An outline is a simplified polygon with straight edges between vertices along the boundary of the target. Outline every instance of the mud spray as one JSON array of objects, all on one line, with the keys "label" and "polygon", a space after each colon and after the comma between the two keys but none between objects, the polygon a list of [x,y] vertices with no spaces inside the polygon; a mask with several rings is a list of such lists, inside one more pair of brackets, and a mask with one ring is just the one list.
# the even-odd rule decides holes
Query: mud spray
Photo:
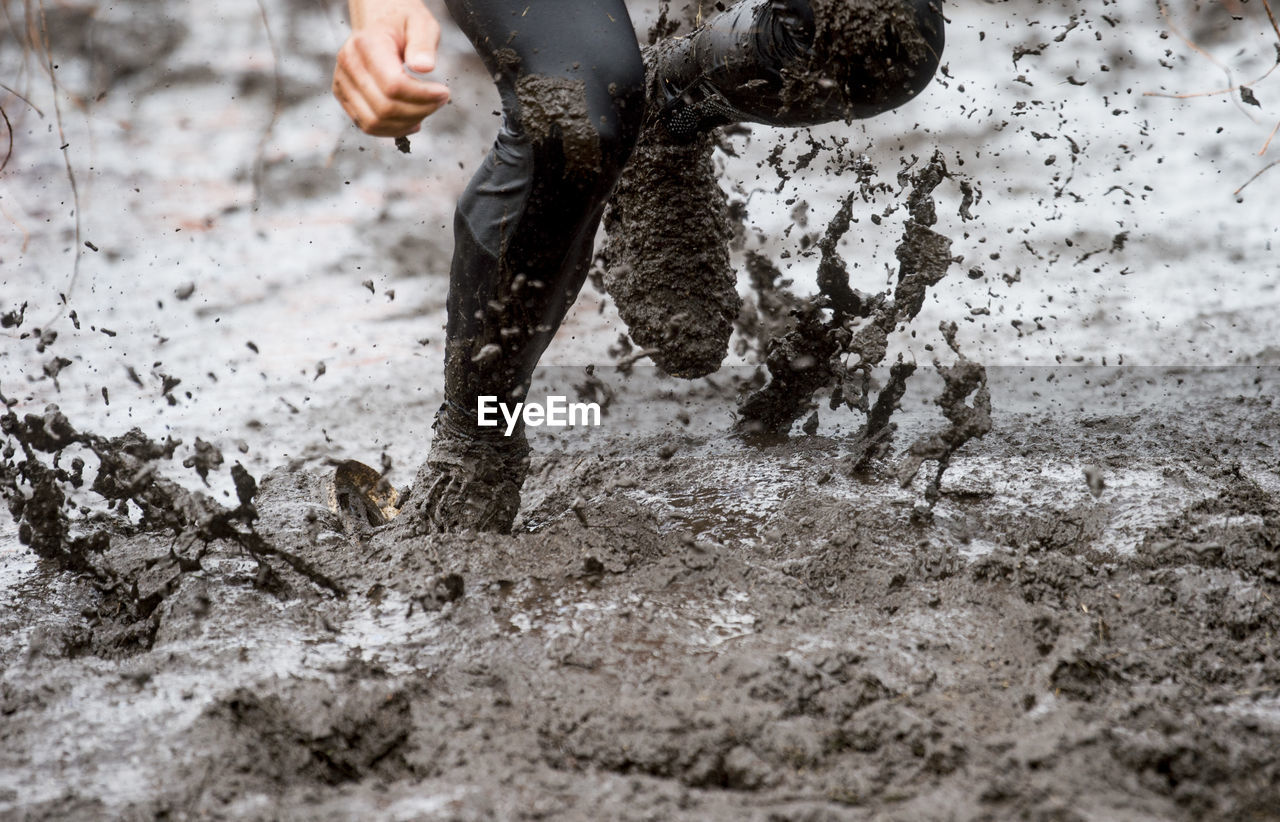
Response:
[{"label": "mud spray", "polygon": [[[707,22],[687,36],[653,43],[645,54],[649,107],[646,128],[605,215],[604,282],[633,338],[667,374],[694,379],[716,370],[725,356],[733,327],[759,340],[769,372],[769,384],[742,400],[739,431],[785,435],[822,390],[829,393],[831,409],[844,405],[867,416],[848,463],[853,472],[884,451],[893,428],[890,418],[916,365],[899,360],[872,404],[873,372],[887,356],[889,334],[917,318],[929,288],[938,284],[953,263],[950,240],[933,230],[937,218],[933,192],[950,175],[940,152],[920,168],[899,173],[909,215],[896,254],[899,266],[895,291],[871,296],[854,290],[837,247],[850,227],[855,196],[868,197],[869,167],[859,168],[860,188],[845,197],[819,244],[818,294],[804,301],[776,294],[777,267],[757,252],[746,259],[758,306],[744,316],[728,247],[744,230],[731,224],[728,199],[718,184],[712,154],[724,136],[698,124],[750,121],[794,125],[870,116],[911,99],[931,78],[942,40],[938,24],[907,3],[744,3]],[[947,387],[938,401],[951,423],[946,433],[915,444],[902,471],[903,484],[911,482],[926,456],[940,467],[925,496],[929,507],[937,501],[937,486],[955,449],[990,430],[990,402],[983,368],[960,355],[953,326],[944,336],[962,364],[942,371]],[[771,31],[768,44],[737,32]],[[965,214],[973,189],[965,180]]]}]

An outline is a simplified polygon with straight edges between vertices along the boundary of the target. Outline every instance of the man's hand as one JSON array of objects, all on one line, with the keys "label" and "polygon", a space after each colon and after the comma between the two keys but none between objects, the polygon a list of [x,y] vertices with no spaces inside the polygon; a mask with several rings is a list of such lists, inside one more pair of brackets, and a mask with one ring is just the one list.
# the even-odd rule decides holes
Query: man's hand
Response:
[{"label": "man's hand", "polygon": [[417,132],[423,119],[443,106],[449,99],[449,89],[440,83],[416,79],[405,72],[405,66],[420,74],[434,70],[440,32],[438,22],[419,0],[349,0],[353,33],[339,51],[333,81],[333,93],[357,126],[372,136],[397,137]]}]

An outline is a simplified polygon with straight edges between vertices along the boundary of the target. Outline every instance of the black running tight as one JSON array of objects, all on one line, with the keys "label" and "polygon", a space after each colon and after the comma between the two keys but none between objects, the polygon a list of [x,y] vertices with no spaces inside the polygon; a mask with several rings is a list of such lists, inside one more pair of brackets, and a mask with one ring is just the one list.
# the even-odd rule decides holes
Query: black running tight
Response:
[{"label": "black running tight", "polygon": [[449,291],[446,360],[446,399],[473,412],[477,395],[522,396],[535,366],[583,284],[603,206],[636,141],[644,112],[644,73],[635,33],[623,0],[447,0],[448,8],[495,78],[502,98],[503,119],[496,142],[459,201],[455,219],[455,246]]}]

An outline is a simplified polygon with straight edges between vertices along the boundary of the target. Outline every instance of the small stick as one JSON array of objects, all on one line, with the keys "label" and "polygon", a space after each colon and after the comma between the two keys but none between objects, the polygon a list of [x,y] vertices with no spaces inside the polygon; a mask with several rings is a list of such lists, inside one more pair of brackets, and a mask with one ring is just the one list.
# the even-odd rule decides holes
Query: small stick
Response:
[{"label": "small stick", "polygon": [[1275,33],[1280,40],[1280,24],[1277,23],[1277,18],[1275,16],[1268,0],[1262,0],[1264,8]]},{"label": "small stick", "polygon": [[1280,165],[1280,160],[1276,160],[1263,167],[1233,193],[1233,196],[1239,195],[1243,190],[1245,188],[1265,172],[1276,165]]},{"label": "small stick", "polygon": [[1187,99],[1235,93],[1243,87],[1250,87],[1255,86],[1270,76],[1280,65],[1280,57],[1264,74],[1251,82],[1234,85],[1228,88],[1205,92],[1178,93],[1154,92],[1143,92],[1142,96],[1175,99]]},{"label": "small stick", "polygon": [[1258,156],[1264,155],[1267,151],[1277,132],[1280,131],[1280,121],[1278,121],[1276,125],[1272,130],[1267,140],[1260,151],[1258,152]]},{"label": "small stick", "polygon": [[1203,56],[1224,71],[1230,81],[1230,71],[1227,67],[1211,54],[1198,45],[1183,33],[1173,21],[1166,4],[1165,0],[1156,0],[1162,16],[1173,32],[1177,36],[1189,47]]},{"label": "small stick", "polygon": [[273,59],[273,103],[271,115],[261,135],[256,148],[253,170],[254,199],[253,210],[257,210],[261,200],[265,149],[279,117],[282,106],[281,94],[280,61],[279,53],[263,0],[258,0],[258,6]]},{"label": "small stick", "polygon": [[36,112],[42,119],[44,116],[44,112],[29,99],[5,83],[0,82],[0,88],[12,95],[16,97]]},{"label": "small stick", "polygon": [[48,37],[48,28],[43,0],[40,0],[39,6],[41,33],[41,43],[44,48],[53,96],[54,113],[65,167],[72,194],[75,225],[74,226],[75,250],[71,277],[62,296],[61,305],[57,312],[43,327],[47,327],[63,317],[68,308],[69,301],[78,281],[83,246],[81,238],[81,212],[76,179],[66,148],[68,144],[65,134],[59,101],[60,86],[56,79],[55,66]]},{"label": "small stick", "polygon": [[12,124],[9,119],[3,107],[4,106],[0,106],[0,118],[2,118],[6,127],[7,139],[7,150],[3,160],[0,164],[0,173],[4,170],[12,156],[14,143],[13,130]]}]

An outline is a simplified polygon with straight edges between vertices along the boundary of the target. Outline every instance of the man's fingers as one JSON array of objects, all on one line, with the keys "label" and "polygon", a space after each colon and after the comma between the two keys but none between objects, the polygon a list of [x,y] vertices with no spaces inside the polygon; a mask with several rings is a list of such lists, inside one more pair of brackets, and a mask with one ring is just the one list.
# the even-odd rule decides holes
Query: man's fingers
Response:
[{"label": "man's fingers", "polygon": [[424,106],[437,106],[449,98],[448,90],[443,84],[416,80],[404,73],[404,63],[394,39],[387,33],[368,33],[355,38],[357,52],[369,77],[380,93],[388,99],[393,101]]},{"label": "man's fingers", "polygon": [[420,14],[412,14],[405,22],[405,38],[404,61],[409,68],[422,74],[434,70],[441,32],[439,25],[431,15],[425,12]]},{"label": "man's fingers", "polygon": [[370,122],[360,121],[356,122],[364,132],[372,136],[385,137],[397,137],[415,133],[420,130],[421,118],[408,118],[392,119],[378,118]]},{"label": "man's fingers", "polygon": [[347,114],[357,126],[366,131],[371,127],[375,126],[378,120],[368,103],[358,92],[353,92],[350,86],[350,78],[343,76],[340,68],[333,83],[333,92]]},{"label": "man's fingers", "polygon": [[362,131],[372,136],[387,137],[402,136],[419,131],[421,120],[443,106],[443,101],[429,105],[406,106],[392,102],[380,95],[371,100],[365,89],[361,87],[354,77],[365,77],[364,73],[350,74],[340,68],[335,74],[333,92],[348,115]]},{"label": "man's fingers", "polygon": [[442,83],[414,78],[406,74],[404,87],[397,86],[396,94],[392,95],[395,99],[433,107],[432,110],[447,103],[451,97],[451,93],[448,87]]},{"label": "man's fingers", "polygon": [[[374,117],[373,126],[403,129],[417,123],[440,107],[448,99],[447,88],[444,94],[433,94],[426,96],[425,101],[401,99],[390,95],[368,68],[350,67],[345,74],[351,93],[363,97]],[[405,75],[404,85],[414,84],[413,80]]]},{"label": "man's fingers", "polygon": [[450,90],[441,83],[423,80],[410,75],[406,69],[424,73],[434,68],[441,30],[430,13],[415,3],[407,13],[363,22],[339,52],[334,74],[333,91],[348,114],[364,132],[376,136],[402,136],[418,130],[421,121],[449,101]]}]

